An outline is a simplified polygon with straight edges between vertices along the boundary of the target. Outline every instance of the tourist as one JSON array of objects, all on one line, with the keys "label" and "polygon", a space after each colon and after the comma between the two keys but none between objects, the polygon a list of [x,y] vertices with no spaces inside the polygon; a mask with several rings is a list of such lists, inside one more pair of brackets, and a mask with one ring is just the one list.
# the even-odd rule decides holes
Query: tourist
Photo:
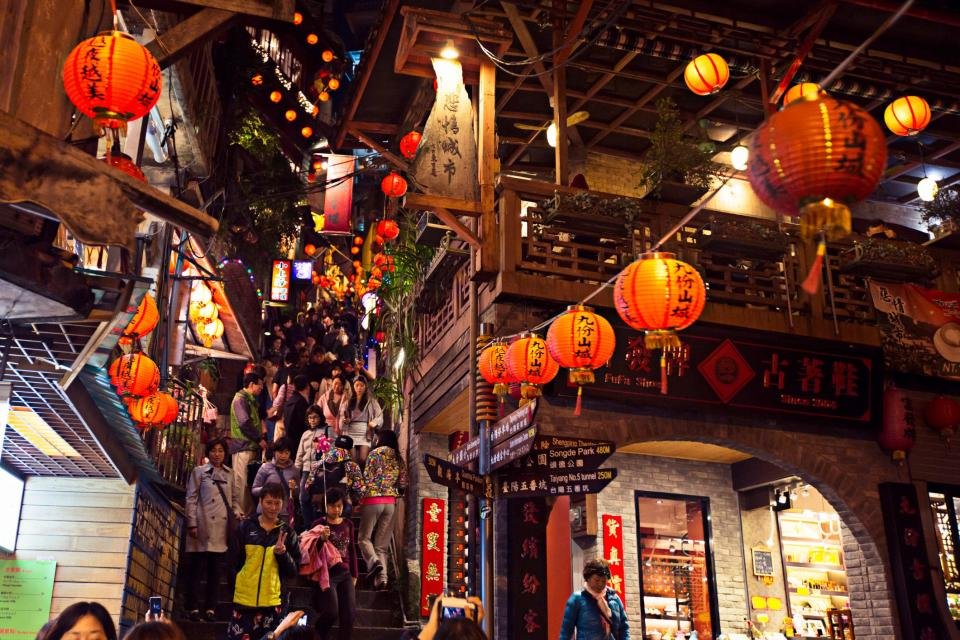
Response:
[{"label": "tourist", "polygon": [[479,625],[484,620],[484,609],[480,598],[473,596],[466,597],[467,605],[464,611],[464,617],[446,620],[442,620],[443,595],[434,598],[428,620],[418,635],[414,632],[407,637],[423,640],[453,639],[472,640],[486,640],[486,637]]},{"label": "tourist", "polygon": [[[238,521],[242,514],[232,514],[233,476],[231,470],[223,464],[226,456],[226,442],[220,438],[208,442],[205,447],[205,454],[209,462],[194,468],[188,479],[185,501],[186,523],[187,532],[184,557],[185,601],[188,605],[190,619],[199,620],[201,606],[205,609],[205,617],[209,622],[215,619],[215,608],[219,600],[219,577],[222,572],[229,543],[229,531],[231,516]],[[202,599],[199,593],[201,577],[206,577],[206,586]]]},{"label": "tourist", "polygon": [[322,410],[327,425],[333,430],[334,434],[339,435],[343,432],[341,418],[342,413],[346,410],[346,406],[351,396],[350,389],[346,384],[342,377],[337,377],[332,379],[329,389],[322,395],[318,397],[318,404]]},{"label": "tourist", "polygon": [[339,435],[335,440],[331,449],[322,457],[320,465],[314,468],[315,479],[310,481],[310,491],[314,497],[314,502],[330,488],[339,485],[346,491],[349,499],[345,504],[344,515],[349,516],[352,511],[353,504],[359,500],[364,486],[363,474],[360,468],[352,458],[353,441],[349,436]]},{"label": "tourist", "polygon": [[266,432],[259,413],[257,397],[263,387],[263,380],[253,372],[243,377],[243,388],[236,393],[232,402],[230,411],[232,467],[234,489],[232,499],[234,513],[247,514],[252,510],[253,504],[248,487],[248,465],[260,457],[267,447]]},{"label": "tourist", "polygon": [[227,632],[227,640],[241,640],[246,636],[259,639],[272,630],[279,623],[282,601],[282,579],[295,576],[299,561],[299,548],[296,533],[279,518],[287,492],[284,486],[271,482],[260,489],[259,514],[242,522],[232,538],[232,550],[235,563],[236,576],[233,600],[235,606]]},{"label": "tourist", "polygon": [[320,404],[321,398],[328,394],[333,385],[334,380],[342,377],[343,370],[340,361],[335,360],[329,363],[329,367],[326,371],[325,375],[320,382],[316,398],[316,404]]},{"label": "tourist", "polygon": [[406,483],[406,474],[404,462],[400,454],[396,432],[383,429],[378,432],[376,446],[370,453],[364,473],[364,490],[363,490],[359,544],[369,575],[375,579],[374,588],[385,588],[387,584],[387,562],[386,551],[391,537],[396,500]]},{"label": "tourist", "polygon": [[368,387],[366,378],[359,376],[353,382],[353,393],[341,415],[340,432],[350,436],[353,440],[356,448],[356,458],[361,467],[365,463],[371,444],[374,432],[383,424],[383,414],[379,403]]},{"label": "tourist", "polygon": [[487,637],[477,622],[468,618],[454,618],[445,620],[441,623],[436,633],[433,637],[433,640],[487,640]]},{"label": "tourist", "polygon": [[292,442],[299,443],[303,433],[307,430],[306,417],[307,409],[310,405],[309,395],[310,391],[309,381],[306,375],[301,374],[293,377],[293,389],[283,407],[283,419],[285,434]]},{"label": "tourist", "polygon": [[187,640],[181,629],[171,621],[161,619],[156,621],[149,621],[140,623],[131,628],[124,637],[123,640]]},{"label": "tourist", "polygon": [[327,490],[325,497],[325,517],[321,517],[313,526],[320,525],[326,527],[321,537],[335,546],[343,562],[329,569],[330,585],[328,589],[317,591],[316,606],[318,616],[316,628],[320,637],[325,640],[329,637],[331,628],[337,623],[338,629],[337,640],[349,640],[352,634],[355,611],[355,587],[358,574],[358,562],[354,542],[354,528],[351,520],[342,516],[347,497],[345,491],[338,485]]},{"label": "tourist", "polygon": [[[283,437],[272,444],[273,460],[265,463],[260,467],[253,484],[251,491],[255,498],[260,498],[265,487],[271,484],[277,484],[287,489],[279,517],[292,525],[294,523],[295,505],[294,492],[298,489],[300,481],[300,471],[296,466],[292,457],[292,442],[288,437]],[[258,505],[258,514],[260,509]]]},{"label": "tourist", "polygon": [[571,640],[576,632],[576,640],[629,640],[629,627],[624,606],[616,592],[606,585],[611,576],[608,563],[602,559],[593,559],[586,562],[583,570],[584,588],[573,593],[567,602],[563,617],[560,634],[560,640]]},{"label": "tourist", "polygon": [[[276,400],[280,392],[280,387],[290,381],[296,375],[297,370],[298,357],[296,351],[290,350],[285,355],[283,360],[284,364],[279,368],[272,381],[272,397]],[[279,408],[282,412],[282,403]]]},{"label": "tourist", "polygon": [[77,602],[65,608],[57,618],[45,637],[45,640],[117,640],[117,632],[112,618],[106,608],[96,602]]},{"label": "tourist", "polygon": [[310,482],[315,466],[319,464],[319,459],[323,453],[318,451],[319,439],[328,437],[328,427],[325,423],[322,410],[315,405],[309,407],[307,411],[307,428],[300,441],[294,463],[300,474],[300,487],[299,491],[302,519],[305,527],[310,527],[315,519],[311,492]]}]

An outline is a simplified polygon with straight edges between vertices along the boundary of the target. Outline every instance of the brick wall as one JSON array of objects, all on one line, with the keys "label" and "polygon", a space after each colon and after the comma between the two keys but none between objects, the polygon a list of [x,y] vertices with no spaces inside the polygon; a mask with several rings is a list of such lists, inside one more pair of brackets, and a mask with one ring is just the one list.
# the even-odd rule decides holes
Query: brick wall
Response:
[{"label": "brick wall", "polygon": [[883,568],[879,561],[879,553],[875,545],[868,543],[860,544],[841,520],[841,535],[843,544],[844,562],[847,569],[848,588],[855,635],[860,640],[883,640],[894,637],[895,631],[894,614],[892,606],[893,593],[885,581]]}]

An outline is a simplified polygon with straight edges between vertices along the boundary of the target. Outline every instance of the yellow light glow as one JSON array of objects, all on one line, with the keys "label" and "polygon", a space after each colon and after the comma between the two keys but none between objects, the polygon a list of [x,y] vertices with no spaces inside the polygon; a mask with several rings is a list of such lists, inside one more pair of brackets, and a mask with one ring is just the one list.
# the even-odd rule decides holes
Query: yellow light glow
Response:
[{"label": "yellow light glow", "polygon": [[459,53],[454,44],[452,40],[448,40],[446,45],[444,47],[440,52],[441,57],[447,60],[455,60],[459,58]]},{"label": "yellow light glow", "polygon": [[551,122],[546,131],[546,140],[550,147],[556,147],[557,143],[557,127],[555,123]]},{"label": "yellow light glow", "polygon": [[921,201],[929,202],[934,200],[939,190],[938,184],[933,178],[925,177],[917,184],[918,195]]},{"label": "yellow light glow", "polygon": [[80,458],[80,454],[37,414],[32,409],[25,407],[11,407],[8,417],[8,425],[32,445],[44,454],[51,457],[63,457]]},{"label": "yellow light glow", "polygon": [[743,171],[747,169],[749,157],[749,149],[745,146],[739,143],[731,152],[731,164],[733,168],[739,171]]}]

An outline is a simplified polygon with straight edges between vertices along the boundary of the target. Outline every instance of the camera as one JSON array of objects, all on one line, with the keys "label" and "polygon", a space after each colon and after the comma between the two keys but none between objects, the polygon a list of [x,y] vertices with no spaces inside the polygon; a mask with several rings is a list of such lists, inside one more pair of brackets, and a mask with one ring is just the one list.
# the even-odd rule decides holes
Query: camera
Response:
[{"label": "camera", "polygon": [[462,598],[445,596],[441,598],[440,608],[441,612],[441,620],[461,618],[466,618],[475,619],[475,605]]}]

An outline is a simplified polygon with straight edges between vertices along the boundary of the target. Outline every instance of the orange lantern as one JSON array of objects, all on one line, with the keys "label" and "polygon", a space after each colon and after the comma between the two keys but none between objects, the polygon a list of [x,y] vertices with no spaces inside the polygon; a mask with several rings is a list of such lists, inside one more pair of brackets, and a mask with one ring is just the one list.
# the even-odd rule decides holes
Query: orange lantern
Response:
[{"label": "orange lantern", "polygon": [[305,255],[309,257],[313,257],[316,253],[317,249],[315,245],[309,243],[304,246],[303,250]]},{"label": "orange lantern", "polygon": [[318,98],[321,102],[325,102],[329,101],[330,97],[329,93],[327,91],[323,91],[319,93]]},{"label": "orange lantern", "polygon": [[615,343],[613,328],[607,320],[593,312],[591,307],[580,305],[572,305],[567,308],[567,312],[555,320],[548,330],[546,340],[549,352],[559,365],[569,369],[569,382],[578,386],[575,415],[580,415],[583,385],[595,383],[594,370],[606,364],[613,354]]},{"label": "orange lantern", "polygon": [[262,74],[257,73],[251,77],[251,84],[254,86],[262,86],[264,79]]},{"label": "orange lantern", "polygon": [[784,107],[793,102],[800,99],[815,99],[821,92],[819,84],[810,82],[802,82],[794,85],[787,90],[783,98],[783,105]]},{"label": "orange lantern", "polygon": [[390,197],[401,198],[407,191],[408,186],[405,179],[396,172],[390,172],[381,183],[381,188],[384,194]]},{"label": "orange lantern", "polygon": [[212,301],[212,293],[209,287],[203,281],[195,281],[191,290],[191,303],[204,303]]},{"label": "orange lantern", "polygon": [[916,96],[903,96],[890,103],[884,111],[884,120],[886,125],[893,134],[900,136],[916,135],[928,125],[931,119],[931,111],[928,103],[923,98]]},{"label": "orange lantern", "polygon": [[122,396],[142,397],[151,394],[159,388],[160,374],[157,365],[148,357],[140,353],[133,353],[119,357],[116,367],[114,381],[118,393]]},{"label": "orange lantern", "polygon": [[135,399],[127,405],[131,418],[139,429],[155,428],[162,428],[174,421],[179,414],[179,405],[176,399],[168,393],[158,391],[143,397]]},{"label": "orange lantern", "polygon": [[103,161],[111,166],[120,170],[134,178],[143,182],[147,182],[145,175],[137,164],[133,160],[130,156],[122,153],[113,153],[103,158]]},{"label": "orange lantern", "polygon": [[330,62],[334,59],[335,55],[332,50],[327,49],[322,52],[321,56],[322,62]]},{"label": "orange lantern", "polygon": [[104,129],[119,129],[125,131],[127,122],[142,117],[150,111],[160,97],[162,82],[160,66],[151,53],[127,34],[116,31],[102,33],[80,43],[67,55],[62,74],[64,87],[70,101],[85,115],[93,119],[97,131],[102,134]]},{"label": "orange lantern", "polygon": [[340,86],[340,80],[334,77],[329,80],[328,84],[328,88],[333,91],[336,91]]},{"label": "orange lantern", "polygon": [[295,110],[290,109],[290,110],[285,111],[285,112],[284,116],[287,121],[292,122],[296,120],[297,116],[297,114]]},{"label": "orange lantern", "polygon": [[697,57],[687,64],[684,74],[684,79],[689,89],[694,93],[701,96],[709,95],[718,91],[729,81],[729,68],[725,60],[716,53],[708,53]]},{"label": "orange lantern", "polygon": [[351,254],[354,255],[358,255],[360,251],[360,247],[356,246],[352,246],[350,249]]},{"label": "orange lantern", "polygon": [[311,33],[307,35],[306,40],[307,44],[312,46],[317,44],[319,40],[318,36],[313,33]]},{"label": "orange lantern", "polygon": [[133,338],[139,338],[151,332],[157,325],[159,321],[159,314],[156,302],[152,295],[148,293],[144,297],[140,303],[134,316],[125,328],[123,333],[124,337]]},{"label": "orange lantern", "polygon": [[525,404],[530,400],[541,395],[540,386],[549,382],[559,373],[559,364],[551,357],[545,340],[535,334],[529,333],[523,333],[520,338],[508,347],[505,357],[507,369],[511,377],[521,382],[521,404]]},{"label": "orange lantern", "polygon": [[191,303],[191,307],[189,315],[190,319],[196,324],[207,322],[218,318],[218,309],[215,303],[211,301],[199,303]]},{"label": "orange lantern", "polygon": [[269,96],[270,101],[274,103],[279,103],[282,98],[281,92],[277,91],[272,91]]},{"label": "orange lantern", "polygon": [[399,144],[399,148],[403,156],[409,159],[415,158],[416,153],[422,139],[422,134],[415,130],[413,130],[404,135],[401,139]]},{"label": "orange lantern", "polygon": [[500,404],[502,405],[505,397],[509,392],[509,384],[516,381],[511,377],[506,364],[506,356],[508,349],[508,345],[502,342],[494,342],[485,348],[478,356],[478,370],[486,382],[494,385],[493,392],[498,398]]},{"label": "orange lantern", "polygon": [[301,129],[301,133],[302,137],[306,138],[310,138],[313,134],[313,130],[310,126],[306,126]]},{"label": "orange lantern", "polygon": [[198,325],[198,331],[199,337],[204,346],[208,348],[212,345],[213,341],[220,338],[223,334],[224,330],[224,326],[221,320],[217,319],[213,319]]},{"label": "orange lantern", "polygon": [[830,240],[842,238],[851,232],[850,204],[865,198],[874,190],[886,166],[887,150],[885,138],[879,125],[865,110],[852,103],[838,100],[824,93],[813,100],[796,101],[772,116],[758,128],[750,143],[750,161],[748,176],[754,191],[761,200],[780,214],[801,216],[801,234],[809,240],[823,231]]},{"label": "orange lantern", "polygon": [[303,15],[299,12],[294,12],[293,19],[293,23],[294,25],[298,25],[302,24],[303,20]]},{"label": "orange lantern", "polygon": [[399,235],[400,230],[396,221],[391,219],[385,219],[387,220],[382,220],[377,224],[376,231],[377,235],[382,236],[384,240],[389,241],[395,240]]}]

